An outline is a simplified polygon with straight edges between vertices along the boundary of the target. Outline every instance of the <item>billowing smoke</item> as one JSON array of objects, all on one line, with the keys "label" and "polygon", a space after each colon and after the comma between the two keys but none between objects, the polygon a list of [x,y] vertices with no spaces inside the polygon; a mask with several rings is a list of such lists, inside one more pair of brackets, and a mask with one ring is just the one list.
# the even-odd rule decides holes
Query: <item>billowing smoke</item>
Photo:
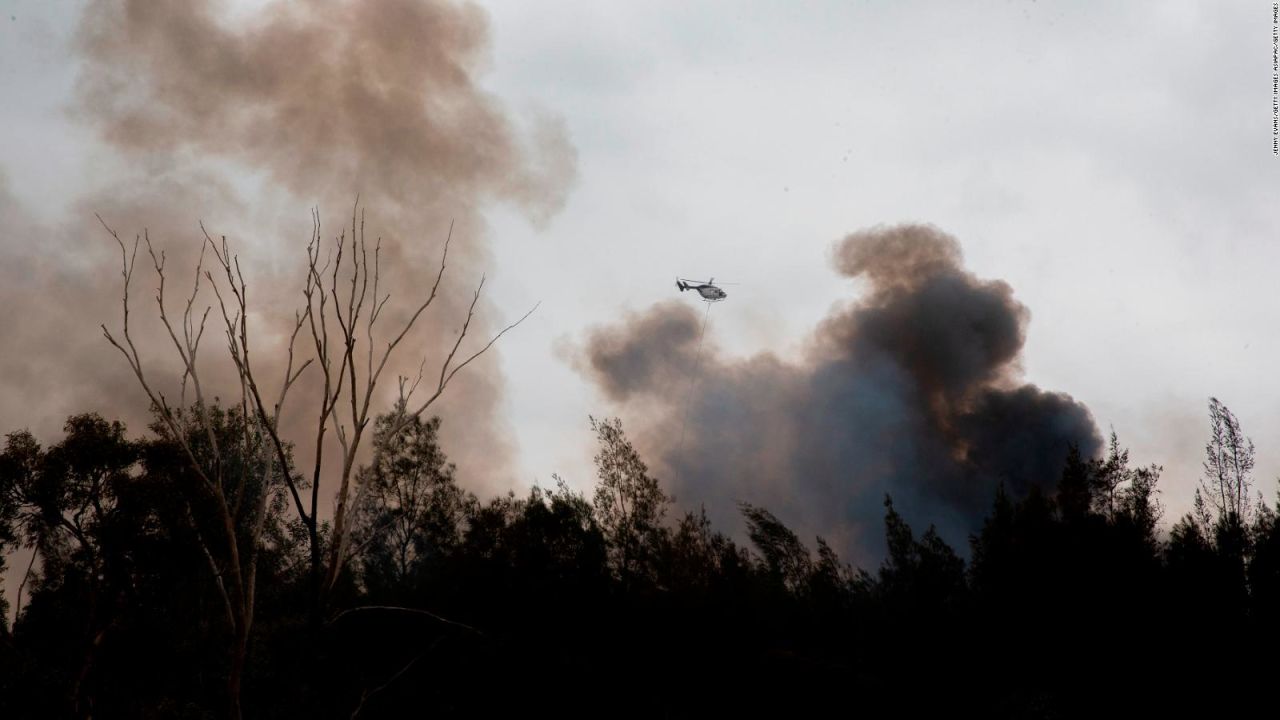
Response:
[{"label": "billowing smoke", "polygon": [[[503,279],[486,247],[480,209],[490,202],[514,203],[535,223],[544,223],[561,207],[575,175],[576,159],[561,123],[549,117],[517,118],[476,84],[489,46],[485,13],[474,5],[437,0],[270,2],[246,8],[209,0],[91,0],[84,13],[76,46],[82,66],[72,113],[106,143],[91,169],[88,194],[71,202],[66,225],[44,228],[7,211],[3,216],[3,298],[11,320],[6,335],[21,348],[3,353],[0,369],[5,378],[3,426],[53,430],[67,413],[92,409],[125,418],[140,432],[147,404],[121,359],[103,341],[98,323],[119,328],[119,251],[94,218],[97,212],[129,241],[144,228],[167,254],[174,308],[189,289],[202,220],[214,235],[226,234],[241,258],[250,288],[260,376],[278,382],[281,342],[301,298],[311,207],[320,208],[327,242],[349,222],[357,193],[365,205],[369,242],[382,238],[382,288],[394,294],[381,321],[387,334],[427,292],[451,221],[455,226],[443,295],[404,346],[399,365],[387,368],[380,404],[389,406],[397,374],[413,375],[423,354],[437,363],[453,337],[482,272],[493,285]],[[502,388],[495,353],[474,364],[452,385],[439,409],[447,417],[441,433],[465,480],[477,481],[485,491],[505,486],[509,445],[497,413]],[[135,327],[146,365],[163,388],[175,386],[177,361],[155,320],[154,279],[143,253],[135,282]],[[528,308],[495,308],[482,303],[470,333],[478,340]],[[230,377],[225,351],[212,331],[203,346],[208,373]],[[307,405],[283,421],[311,427],[315,411]],[[287,434],[306,442],[300,427]],[[10,201],[0,186],[0,207]]]},{"label": "billowing smoke", "polygon": [[858,300],[833,313],[816,328],[803,360],[793,363],[767,353],[744,359],[725,357],[707,337],[696,377],[691,378],[702,324],[701,309],[677,300],[659,304],[616,325],[591,331],[577,358],[578,367],[597,383],[658,462],[663,478],[685,507],[703,503],[721,523],[732,523],[738,500],[769,507],[793,526],[829,537],[863,563],[879,555],[883,496],[886,492],[913,523],[936,523],[946,538],[961,545],[1001,483],[1014,495],[1055,482],[1072,443],[1088,456],[1097,452],[1101,441],[1089,411],[1069,396],[1020,382],[1018,361],[1029,315],[1004,282],[981,280],[964,269],[958,241],[931,226],[903,225],[855,232],[836,245],[833,264],[845,276],[865,279],[868,289]]},{"label": "billowing smoke", "polygon": [[520,202],[539,220],[561,207],[575,160],[560,126],[545,119],[536,129],[536,152],[526,154],[498,102],[479,89],[473,75],[482,63],[488,40],[485,14],[474,5],[428,0],[274,2],[233,26],[221,20],[214,1],[96,0],[83,21],[82,41],[87,63],[81,82],[81,108],[111,142],[123,149],[144,153],[185,151],[242,162],[305,198],[333,190],[349,204],[354,187],[405,217],[391,218],[402,242],[423,232],[408,220],[448,217],[474,210],[477,201],[495,197]]}]

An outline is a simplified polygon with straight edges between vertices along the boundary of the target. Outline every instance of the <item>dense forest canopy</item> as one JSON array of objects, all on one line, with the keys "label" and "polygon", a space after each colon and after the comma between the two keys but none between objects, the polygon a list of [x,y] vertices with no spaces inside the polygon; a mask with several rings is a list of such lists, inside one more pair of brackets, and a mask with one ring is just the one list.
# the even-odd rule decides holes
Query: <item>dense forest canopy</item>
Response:
[{"label": "dense forest canopy", "polygon": [[951,548],[932,528],[912,529],[885,496],[882,515],[887,554],[878,567],[851,568],[823,538],[801,538],[764,507],[743,504],[740,528],[713,528],[704,511],[677,508],[614,418],[589,420],[598,441],[596,490],[587,496],[565,484],[482,500],[459,486],[438,434],[441,418],[408,417],[403,404],[376,419],[371,460],[360,468],[349,562],[322,603],[314,596],[307,528],[290,511],[289,489],[262,435],[245,434],[238,409],[204,407],[216,435],[190,438],[186,446],[203,457],[216,443],[227,470],[228,502],[253,509],[220,528],[215,497],[174,491],[200,482],[182,445],[159,419],[143,437],[92,413],[70,417],[60,440],[45,447],[24,430],[8,433],[0,459],[0,542],[31,557],[20,588],[5,590],[8,622],[0,627],[0,707],[5,717],[214,717],[226,714],[229,664],[238,639],[236,611],[227,607],[227,573],[214,533],[259,537],[253,579],[256,599],[242,687],[242,713],[254,717],[389,717],[546,711],[568,716],[636,716],[815,711],[839,703],[876,715],[946,710],[1005,717],[1065,717],[1107,711],[1232,710],[1264,705],[1280,604],[1280,531],[1273,511],[1251,483],[1252,446],[1227,406],[1212,399],[1204,477],[1196,512],[1162,523],[1158,466],[1134,467],[1115,433],[1099,458],[1071,451],[1048,492],[997,490],[968,548]]},{"label": "dense forest canopy", "polygon": [[[95,413],[74,414],[48,447],[27,430],[10,431],[0,454],[0,559],[24,563],[16,589],[0,592],[0,709],[6,717],[387,717],[547,712],[565,716],[666,716],[818,713],[844,697],[872,715],[955,712],[1014,717],[1063,717],[1095,712],[1103,698],[1114,711],[1240,710],[1266,699],[1248,691],[1266,678],[1280,592],[1280,527],[1254,476],[1255,446],[1227,405],[1211,397],[1202,476],[1191,513],[1164,523],[1159,465],[1136,466],[1114,430],[1104,443],[1082,403],[1019,381],[1026,312],[1004,282],[980,280],[963,268],[957,240],[927,225],[880,227],[848,236],[836,247],[842,272],[871,275],[872,292],[821,325],[825,347],[796,367],[768,361],[717,367],[741,387],[685,388],[691,403],[769,389],[760,417],[711,443],[694,439],[677,488],[656,474],[618,417],[586,418],[597,444],[594,489],[587,493],[555,476],[555,486],[483,498],[458,482],[436,404],[456,378],[534,311],[493,332],[474,322],[486,280],[481,275],[438,360],[424,352],[415,375],[397,375],[391,410],[377,411],[393,358],[418,320],[453,308],[434,304],[450,263],[450,234],[424,286],[392,306],[379,240],[368,238],[358,201],[349,225],[326,245],[316,213],[292,329],[265,354],[250,327],[257,300],[227,239],[205,233],[189,293],[172,290],[175,272],[145,231],[128,243],[102,222],[120,252],[121,316],[101,333],[150,405],[152,422],[142,435]],[[661,307],[587,339],[599,381],[637,381],[623,395],[673,373],[652,328],[689,340],[687,317]],[[839,531],[875,512],[883,540],[874,561],[848,562],[847,543],[797,530],[785,520],[818,501],[832,505],[825,525]],[[786,513],[751,495],[727,521],[722,508],[677,501],[678,491],[700,485],[723,492],[769,485]],[[154,283],[159,335],[138,331],[136,295],[143,273]],[[778,450],[773,431],[789,422],[814,425],[813,441]],[[1208,685],[1234,688],[1226,697],[1187,692]],[[281,422],[295,404],[309,420]],[[223,337],[220,349],[204,339],[211,326]]]}]

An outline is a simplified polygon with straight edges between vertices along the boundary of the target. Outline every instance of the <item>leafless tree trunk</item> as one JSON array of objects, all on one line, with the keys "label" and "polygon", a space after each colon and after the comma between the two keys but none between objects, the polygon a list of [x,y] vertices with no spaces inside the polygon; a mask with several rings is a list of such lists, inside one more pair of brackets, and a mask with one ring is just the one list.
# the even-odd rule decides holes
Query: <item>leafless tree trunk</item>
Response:
[{"label": "leafless tree trunk", "polygon": [[[240,692],[253,615],[253,587],[261,532],[274,464],[270,457],[247,457],[241,463],[226,463],[197,366],[197,357],[211,307],[195,311],[202,277],[212,282],[212,275],[204,269],[204,245],[196,266],[192,288],[179,323],[172,321],[166,301],[165,253],[157,252],[145,232],[129,248],[104,221],[103,224],[121,248],[123,285],[123,318],[119,339],[103,325],[104,337],[125,357],[171,439],[181,448],[195,477],[193,482],[178,488],[189,508],[194,505],[211,510],[212,521],[200,522],[192,513],[191,522],[225,608],[232,639],[229,649],[229,672],[226,691],[229,717],[240,718]],[[174,406],[149,381],[131,332],[129,295],[139,246],[145,244],[158,282],[156,300],[161,321],[183,366],[178,405]],[[237,432],[244,434],[243,452],[250,453],[257,444],[252,438],[260,432],[249,404],[249,379],[243,369],[239,374],[241,394]],[[245,321],[243,302],[236,311],[229,311],[219,292],[230,352],[239,369]],[[263,473],[257,497],[245,503],[247,476],[256,467]],[[201,435],[209,444],[208,452],[198,453],[192,442]],[[281,402],[297,373],[288,376],[281,394]],[[187,403],[188,389],[195,395],[189,409]],[[241,524],[248,525],[247,538],[241,535]],[[236,296],[243,297],[243,280]],[[228,467],[240,467],[238,472],[228,471]]]},{"label": "leafless tree trunk", "polygon": [[38,552],[33,547],[27,567],[17,589],[14,610],[14,615],[15,621],[21,613],[24,589],[31,577],[34,565]]},{"label": "leafless tree trunk", "polygon": [[[125,357],[169,434],[179,444],[196,476],[196,483],[177,489],[191,502],[214,507],[217,527],[203,527],[191,518],[226,611],[233,639],[227,691],[230,717],[240,717],[239,698],[245,658],[252,628],[257,560],[270,479],[278,472],[308,537],[314,623],[319,627],[331,592],[349,557],[353,473],[378,383],[396,349],[437,297],[447,265],[452,225],[429,293],[414,305],[407,319],[378,345],[378,323],[391,295],[380,288],[380,239],[370,247],[364,234],[364,215],[357,199],[349,231],[340,232],[328,254],[323,252],[319,214],[314,210],[301,308],[295,313],[283,375],[276,395],[266,398],[251,356],[248,287],[237,256],[231,253],[225,236],[218,241],[205,232],[192,290],[179,323],[172,323],[166,306],[164,253],[157,253],[145,232],[129,247],[103,222],[121,249],[124,285],[122,330],[119,338],[103,325],[104,336]],[[196,305],[202,278],[212,286],[223,323],[226,345],[240,384],[239,420],[245,448],[258,447],[253,438],[263,438],[268,456],[230,465],[262,467],[262,490],[251,507],[241,507],[246,485],[245,472],[229,478],[195,361],[212,305],[197,313]],[[129,292],[139,245],[145,245],[157,278],[159,315],[182,365],[181,394],[176,407],[151,385],[130,332]],[[303,372],[314,363],[321,375],[309,488],[303,488],[292,473],[287,447],[278,424],[288,393]],[[400,378],[401,423],[421,416],[440,397],[457,373],[492,347],[501,336],[524,321],[537,307],[491,336],[482,347],[459,360],[458,352],[469,330],[485,282],[481,277],[452,347],[448,350],[429,396],[411,405],[423,378],[427,360],[423,357],[415,381]],[[326,547],[319,531],[319,495],[326,476],[325,439],[332,424],[340,449],[332,529]],[[294,346],[306,327],[315,355],[296,365]],[[195,432],[206,436],[212,456],[203,459],[190,444]],[[215,257],[216,271],[204,269],[207,250]],[[187,404],[188,388],[195,394],[189,410]]]},{"label": "leafless tree trunk", "polygon": [[[453,229],[451,224],[431,290],[379,352],[375,353],[377,323],[391,294],[380,294],[380,240],[370,249],[365,237],[363,211],[353,210],[350,241],[344,232],[338,237],[332,261],[320,266],[320,223],[316,217],[312,242],[308,247],[309,275],[303,292],[317,361],[324,378],[324,393],[321,399],[311,490],[311,513],[298,509],[313,538],[313,571],[321,582],[318,589],[322,599],[334,586],[349,556],[350,530],[348,514],[352,498],[352,480],[357,454],[371,418],[370,411],[375,389],[393,353],[437,296],[445,272]],[[410,404],[422,380],[427,358],[420,363],[418,376],[408,388],[402,377],[400,399],[407,411],[398,416],[402,424],[421,416],[441,396],[456,373],[488,350],[501,336],[521,323],[536,307],[492,336],[483,346],[457,363],[458,351],[467,335],[485,282],[481,277],[455,341],[440,366],[440,371],[432,393],[420,403]],[[323,570],[319,567],[316,527],[316,501],[321,483],[323,440],[329,422],[333,421],[342,456],[336,496],[332,536]],[[347,417],[339,418],[338,405],[347,405]],[[344,262],[349,264],[349,278],[342,280]],[[365,351],[363,359],[355,350],[363,342]],[[331,332],[330,317],[336,328]]]}]

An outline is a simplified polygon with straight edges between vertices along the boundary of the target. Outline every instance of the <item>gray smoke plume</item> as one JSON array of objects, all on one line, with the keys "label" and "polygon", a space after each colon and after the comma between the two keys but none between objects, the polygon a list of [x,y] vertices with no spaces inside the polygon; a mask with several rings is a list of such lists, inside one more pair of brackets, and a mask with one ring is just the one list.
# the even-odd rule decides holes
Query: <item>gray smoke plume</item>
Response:
[{"label": "gray smoke plume", "polygon": [[[492,202],[514,203],[535,223],[545,222],[561,207],[575,175],[576,157],[560,122],[540,116],[520,122],[475,81],[486,62],[488,36],[486,14],[474,5],[437,0],[273,2],[239,12],[216,0],[91,0],[81,21],[75,50],[83,63],[72,114],[99,134],[112,155],[86,171],[99,189],[73,200],[66,227],[37,227],[12,212],[0,217],[4,285],[0,295],[11,315],[6,334],[22,348],[2,355],[4,426],[56,430],[67,413],[95,409],[142,430],[147,404],[125,366],[102,339],[98,323],[119,328],[119,251],[94,218],[98,212],[128,241],[144,229],[168,256],[173,307],[185,298],[201,237],[198,222],[230,239],[249,280],[260,375],[277,382],[283,340],[300,300],[311,206],[321,209],[326,243],[350,220],[353,199],[359,194],[367,211],[369,241],[382,237],[382,287],[394,293],[381,322],[388,334],[427,293],[450,222],[456,225],[442,295],[384,375],[382,405],[389,408],[397,374],[414,375],[422,355],[437,363],[451,342],[482,272],[491,284],[502,281],[484,240],[481,208]],[[502,386],[495,353],[469,366],[436,409],[447,417],[441,433],[464,478],[484,490],[506,489],[510,441],[498,415]],[[176,386],[176,359],[155,319],[154,280],[143,252],[135,280],[135,328],[147,367],[164,389]],[[315,409],[299,405],[310,389],[300,385],[283,421],[304,454]],[[491,308],[482,302],[469,336],[481,338],[528,308]],[[225,352],[214,336],[201,346],[211,377],[231,377]],[[0,186],[0,206],[9,201]]]},{"label": "gray smoke plume", "polygon": [[707,337],[696,378],[690,382],[702,319],[698,308],[676,301],[659,304],[614,326],[591,330],[575,362],[619,408],[683,506],[705,505],[717,521],[734,525],[738,500],[768,507],[793,526],[832,539],[862,563],[881,553],[882,496],[888,492],[909,521],[937,524],[944,536],[961,547],[1001,483],[1014,495],[1055,482],[1072,443],[1087,455],[1096,454],[1102,444],[1089,410],[1066,394],[1048,392],[1020,381],[1018,362],[1029,314],[1006,283],[979,279],[964,269],[956,239],[928,225],[902,225],[855,232],[836,245],[833,261],[843,275],[868,281],[867,293],[820,323],[801,362],[789,362],[767,353],[744,359],[724,357]]}]

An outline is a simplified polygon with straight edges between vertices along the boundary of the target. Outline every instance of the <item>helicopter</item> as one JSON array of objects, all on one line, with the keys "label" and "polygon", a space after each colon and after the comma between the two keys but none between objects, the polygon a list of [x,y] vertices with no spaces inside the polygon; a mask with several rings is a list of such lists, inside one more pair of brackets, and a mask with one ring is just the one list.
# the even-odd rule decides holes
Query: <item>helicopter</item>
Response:
[{"label": "helicopter", "polygon": [[724,300],[727,296],[726,292],[714,283],[714,277],[705,282],[678,278],[676,280],[676,286],[680,291],[691,290],[697,291],[703,300],[707,302],[716,302]]}]

